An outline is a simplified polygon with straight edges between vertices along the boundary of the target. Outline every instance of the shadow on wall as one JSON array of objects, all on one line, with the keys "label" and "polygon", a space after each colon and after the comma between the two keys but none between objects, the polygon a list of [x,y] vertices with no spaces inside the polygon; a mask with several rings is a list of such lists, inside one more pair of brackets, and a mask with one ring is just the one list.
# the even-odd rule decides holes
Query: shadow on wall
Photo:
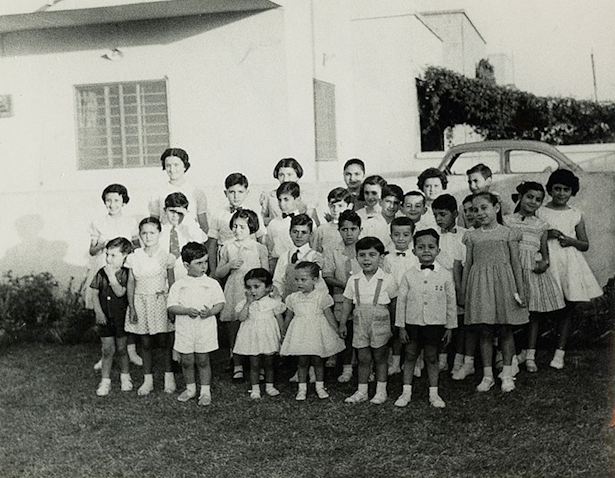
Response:
[{"label": "shadow on wall", "polygon": [[71,278],[75,278],[76,282],[75,286],[78,287],[85,276],[85,268],[69,264],[64,261],[68,248],[68,243],[61,241],[50,241],[39,236],[45,224],[43,218],[37,214],[30,214],[18,218],[15,222],[15,228],[20,240],[18,244],[6,250],[5,256],[0,259],[0,271],[4,274],[10,270],[16,276],[23,276],[31,273],[50,272],[60,284],[68,284]]}]

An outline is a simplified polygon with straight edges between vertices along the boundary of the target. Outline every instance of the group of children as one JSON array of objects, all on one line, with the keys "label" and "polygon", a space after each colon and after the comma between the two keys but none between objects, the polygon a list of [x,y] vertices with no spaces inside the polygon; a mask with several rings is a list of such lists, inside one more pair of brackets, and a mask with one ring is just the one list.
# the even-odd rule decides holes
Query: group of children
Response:
[{"label": "group of children", "polygon": [[[190,166],[187,152],[176,148],[165,150],[160,161],[170,180],[150,201],[150,215],[136,225],[121,213],[129,198],[125,186],[110,184],[101,195],[109,214],[92,223],[90,253],[93,257],[89,303],[93,307],[102,344],[101,381],[96,394],[108,395],[113,356],[119,358],[121,391],[133,390],[128,361],[143,366],[144,379],[137,393],[145,396],[153,391],[152,351],[155,341],[163,345],[164,392],[176,392],[173,358],[179,359],[187,388],[177,397],[182,403],[198,396],[199,405],[211,404],[211,369],[209,353],[218,349],[218,320],[221,324],[232,352],[232,379],[244,380],[244,366],[249,362],[250,398],[261,399],[261,380],[268,396],[280,395],[275,386],[276,356],[291,357],[298,370],[291,380],[299,382],[296,400],[307,400],[308,382],[314,382],[317,397],[329,398],[324,384],[325,366],[341,365],[340,383],[352,381],[356,364],[357,391],[345,399],[346,404],[368,401],[368,383],[375,378],[377,390],[369,402],[380,405],[386,401],[388,376],[403,372],[403,392],[394,405],[404,407],[411,401],[413,380],[425,367],[429,383],[429,402],[437,408],[446,406],[438,390],[439,373],[448,369],[448,356],[454,354],[451,371],[453,380],[462,380],[475,373],[474,358],[478,347],[484,374],[476,390],[483,393],[494,387],[494,351],[502,358],[501,391],[512,392],[521,361],[529,372],[536,372],[536,348],[540,319],[550,315],[558,318],[559,342],[550,367],[562,369],[573,305],[603,294],[582,254],[589,246],[582,213],[567,203],[579,190],[579,179],[567,169],[554,171],[545,187],[529,181],[518,185],[514,212],[504,215],[506,201],[493,191],[491,170],[481,163],[467,171],[470,193],[459,206],[454,196],[445,193],[448,177],[433,167],[418,176],[418,189],[406,192],[377,175],[365,176],[365,164],[359,159],[348,160],[343,169],[346,186],[333,189],[328,195],[328,212],[320,217],[316,207],[303,201],[299,182],[304,170],[293,157],[280,160],[273,171],[280,187],[260,197],[260,212],[244,208],[249,182],[242,173],[229,174],[224,184],[228,207],[212,213],[207,211],[204,193],[184,178]],[[515,344],[514,330],[525,328],[524,344]],[[135,338],[139,339],[141,357],[136,354]],[[196,369],[201,389],[197,395]]]}]

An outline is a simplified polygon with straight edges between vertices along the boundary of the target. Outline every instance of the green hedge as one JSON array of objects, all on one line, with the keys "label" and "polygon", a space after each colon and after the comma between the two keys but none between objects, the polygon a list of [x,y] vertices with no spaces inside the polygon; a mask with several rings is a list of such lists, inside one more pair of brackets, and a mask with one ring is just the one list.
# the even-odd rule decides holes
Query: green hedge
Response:
[{"label": "green hedge", "polygon": [[16,277],[9,271],[0,282],[0,346],[18,342],[41,342],[76,343],[94,340],[96,337],[93,330],[94,316],[92,311],[85,309],[81,293],[83,284],[76,291],[72,281],[65,289],[61,290],[52,275],[47,272]]},{"label": "green hedge", "polygon": [[543,141],[554,145],[615,142],[615,102],[603,103],[567,98],[541,97],[509,87],[499,86],[483,79],[470,78],[443,68],[429,67],[421,78],[416,79],[423,141],[423,150],[441,149],[442,137],[446,128],[461,124],[469,125],[487,139],[529,139]]}]

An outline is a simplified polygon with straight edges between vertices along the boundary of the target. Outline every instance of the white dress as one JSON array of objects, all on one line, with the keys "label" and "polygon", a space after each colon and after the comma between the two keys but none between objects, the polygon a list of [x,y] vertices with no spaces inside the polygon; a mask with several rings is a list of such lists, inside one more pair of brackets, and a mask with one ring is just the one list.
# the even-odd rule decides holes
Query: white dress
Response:
[{"label": "white dress", "polygon": [[[557,239],[549,239],[548,243],[550,259],[550,268],[558,284],[562,289],[566,300],[574,302],[586,302],[603,295],[603,291],[594,276],[581,251],[573,247],[562,247]],[[576,238],[576,227],[582,219],[582,211],[573,207],[562,210],[557,210],[543,207],[538,210],[538,216],[547,222],[550,229],[557,229],[567,236]]]},{"label": "white dress", "polygon": [[325,291],[319,290],[314,290],[310,293],[296,292],[286,297],[286,305],[288,309],[294,312],[294,316],[289,325],[280,351],[280,355],[315,355],[323,358],[332,356],[345,349],[345,343],[330,324],[324,314],[324,309],[334,306],[333,298]]},{"label": "white dress", "polygon": [[[281,334],[278,322],[276,318],[276,314],[283,314],[287,307],[280,300],[266,296],[252,303],[249,308],[247,320],[242,322],[238,331],[235,344],[233,351],[234,354],[252,356],[263,354],[272,354],[280,351]],[[235,310],[237,314],[242,310],[246,302],[245,298],[237,306]]]}]

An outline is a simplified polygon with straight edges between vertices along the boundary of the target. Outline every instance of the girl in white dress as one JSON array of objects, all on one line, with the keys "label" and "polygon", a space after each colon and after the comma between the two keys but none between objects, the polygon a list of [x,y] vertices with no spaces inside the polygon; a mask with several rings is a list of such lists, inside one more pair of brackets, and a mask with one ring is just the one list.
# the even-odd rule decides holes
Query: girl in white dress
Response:
[{"label": "girl in white dress", "polygon": [[[220,259],[214,276],[220,280],[226,280],[224,291],[226,302],[220,316],[220,321],[224,324],[231,351],[233,350],[240,324],[236,312],[236,306],[245,296],[244,277],[247,272],[255,268],[268,268],[267,248],[256,241],[255,234],[259,229],[259,222],[257,214],[253,211],[245,209],[234,212],[229,224],[235,239],[224,244],[220,252]],[[241,358],[233,355],[233,380],[241,382],[244,378],[243,366]]]},{"label": "girl in white dress", "polygon": [[549,224],[548,237],[548,245],[550,260],[550,268],[557,282],[561,286],[565,298],[568,303],[564,315],[559,323],[559,336],[557,348],[550,366],[557,369],[562,369],[564,365],[564,354],[566,343],[570,330],[571,313],[575,302],[586,302],[601,296],[603,292],[587,263],[582,253],[589,249],[589,244],[582,212],[578,209],[568,205],[568,200],[579,192],[579,179],[569,170],[560,169],[553,172],[550,176],[546,186],[547,193],[552,197],[551,201],[544,207],[539,210],[539,216]]},{"label": "girl in white dress", "polygon": [[167,313],[168,275],[173,268],[176,260],[174,256],[159,246],[161,227],[160,221],[154,217],[149,217],[142,220],[139,225],[139,235],[144,248],[137,249],[126,258],[125,266],[129,269],[127,292],[129,307],[129,317],[125,324],[125,330],[140,337],[143,362],[144,382],[138,390],[138,395],[147,395],[153,390],[152,357],[153,342],[156,338],[162,343],[165,350],[164,359],[164,389],[166,393],[173,393],[176,389],[174,375],[171,368],[174,324],[170,321]]},{"label": "girl in white dress", "polygon": [[274,386],[274,356],[280,351],[281,331],[283,324],[283,314],[286,308],[279,298],[274,298],[270,296],[273,286],[273,279],[271,273],[263,268],[256,268],[249,271],[244,277],[245,289],[245,298],[236,307],[237,317],[241,324],[238,331],[233,352],[238,355],[249,356],[250,362],[250,379],[252,387],[250,395],[251,399],[261,399],[260,380],[260,369],[264,367],[266,385],[265,392],[270,396],[276,396],[280,393]]},{"label": "girl in white dress", "polygon": [[338,327],[331,308],[334,304],[333,298],[327,292],[320,289],[315,290],[315,286],[320,279],[320,268],[316,263],[303,261],[297,264],[295,270],[295,281],[298,291],[289,295],[286,299],[287,310],[285,323],[286,334],[280,351],[281,355],[289,355],[298,356],[298,392],[295,399],[301,401],[306,400],[308,368],[311,364],[315,368],[316,384],[316,393],[321,400],[329,397],[324,387],[324,359],[334,355],[345,349],[345,343],[338,335]]}]

